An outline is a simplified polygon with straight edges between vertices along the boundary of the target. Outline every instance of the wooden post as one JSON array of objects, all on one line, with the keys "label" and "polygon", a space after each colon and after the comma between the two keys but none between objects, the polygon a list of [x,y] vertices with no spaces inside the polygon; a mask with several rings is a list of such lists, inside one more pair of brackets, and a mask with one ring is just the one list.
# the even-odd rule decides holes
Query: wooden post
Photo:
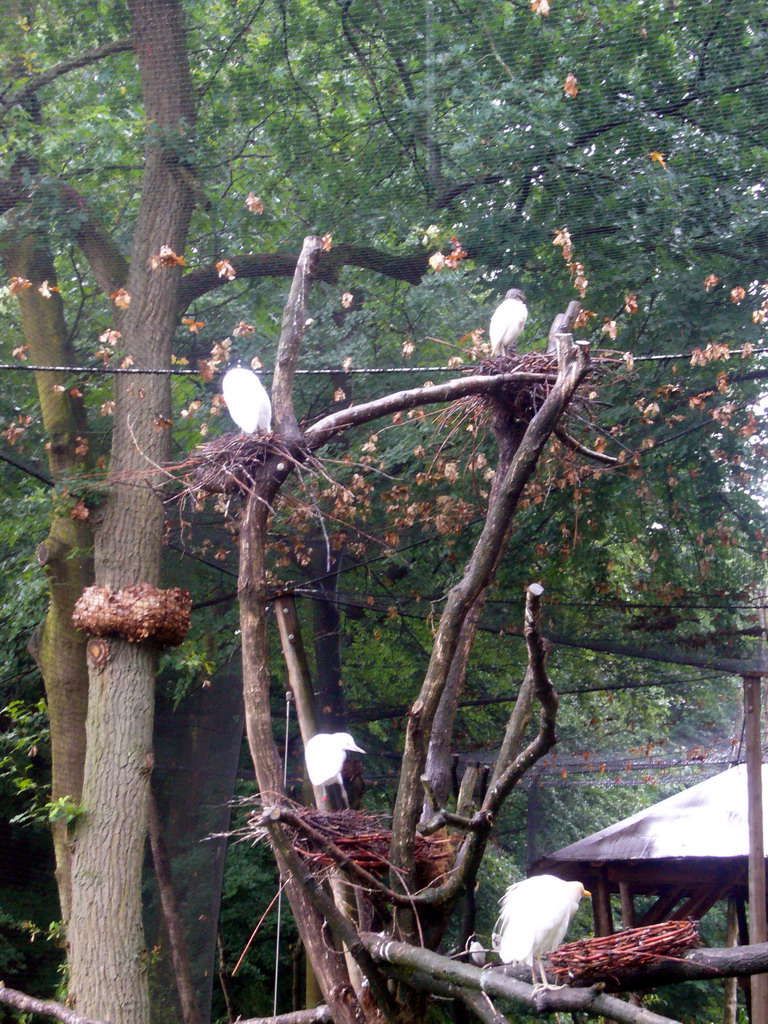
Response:
[{"label": "wooden post", "polygon": [[610,887],[605,868],[600,866],[592,895],[595,932],[597,937],[611,935],[614,931],[610,899]]},{"label": "wooden post", "polygon": [[[752,944],[767,942],[768,930],[766,919],[766,885],[763,825],[761,717],[761,677],[757,674],[743,676],[748,803],[749,847],[749,910],[750,940]],[[751,976],[751,1024],[768,1024],[768,974]]]}]

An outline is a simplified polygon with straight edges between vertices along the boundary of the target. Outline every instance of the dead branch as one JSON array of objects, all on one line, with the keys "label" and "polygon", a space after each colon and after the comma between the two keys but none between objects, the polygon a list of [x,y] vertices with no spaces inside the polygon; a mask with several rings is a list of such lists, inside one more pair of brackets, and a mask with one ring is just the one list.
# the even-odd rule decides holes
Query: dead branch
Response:
[{"label": "dead branch", "polygon": [[593,460],[609,465],[617,465],[619,460],[615,457],[590,449],[574,438],[563,429],[557,427],[554,432],[556,436],[564,446],[575,452]]},{"label": "dead branch", "polygon": [[333,1021],[328,1006],[322,1005],[314,1008],[295,1011],[273,1016],[258,1018],[238,1019],[238,1024],[326,1024]]},{"label": "dead branch", "polygon": [[49,1000],[41,1000],[14,989],[8,988],[0,980],[0,1004],[4,1004],[26,1013],[32,1013],[43,1016],[52,1017],[60,1021],[64,1024],[105,1024],[107,1023],[98,1021],[78,1015],[70,1008],[60,1003]]},{"label": "dead branch", "polygon": [[316,449],[345,428],[370,422],[378,418],[423,405],[450,402],[469,395],[494,394],[502,390],[511,383],[534,382],[551,382],[553,376],[543,373],[513,373],[508,374],[467,376],[435,385],[427,385],[390,394],[366,403],[339,410],[324,417],[306,429],[305,436],[312,450]]},{"label": "dead branch", "polygon": [[426,949],[384,939],[371,933],[364,933],[361,937],[376,962],[385,967],[387,973],[420,990],[440,994],[440,986],[446,984],[483,992],[491,998],[504,998],[533,1009],[539,1013],[550,1013],[558,1011],[579,1011],[594,1016],[603,1016],[623,1024],[678,1024],[680,1023],[591,988],[564,988],[557,990],[534,991],[532,986],[509,975],[506,968],[490,969],[480,968],[445,957]]},{"label": "dead branch", "polygon": [[276,433],[292,441],[299,441],[302,436],[294,413],[292,390],[295,371],[302,340],[306,329],[307,311],[307,301],[312,279],[316,275],[318,260],[325,244],[320,236],[306,236],[296,266],[290,291],[284,307],[281,332],[277,350],[271,395],[274,413]]}]

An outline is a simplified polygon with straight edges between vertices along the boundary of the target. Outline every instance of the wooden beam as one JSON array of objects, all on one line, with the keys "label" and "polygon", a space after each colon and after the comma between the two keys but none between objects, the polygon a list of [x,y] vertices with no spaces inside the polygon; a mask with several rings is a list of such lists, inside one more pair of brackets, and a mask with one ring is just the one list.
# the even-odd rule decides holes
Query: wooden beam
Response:
[{"label": "wooden beam", "polygon": [[[767,942],[768,930],[766,918],[766,878],[763,827],[761,716],[761,677],[756,674],[743,676],[748,802],[749,845],[749,914],[751,943]],[[768,1024],[768,975],[762,974],[751,977],[751,1024]]]}]

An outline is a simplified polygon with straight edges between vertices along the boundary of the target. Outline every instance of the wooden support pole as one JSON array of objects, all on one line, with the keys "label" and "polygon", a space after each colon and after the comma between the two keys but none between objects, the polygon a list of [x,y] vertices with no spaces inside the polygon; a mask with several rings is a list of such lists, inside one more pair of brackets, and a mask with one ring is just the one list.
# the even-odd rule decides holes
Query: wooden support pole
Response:
[{"label": "wooden support pole", "polygon": [[[761,714],[761,678],[759,674],[743,676],[748,802],[749,849],[749,919],[751,944],[768,941],[768,928],[766,918],[766,882],[763,825]],[[768,1024],[768,974],[751,976],[751,1024]]]},{"label": "wooden support pole", "polygon": [[597,876],[595,890],[592,895],[595,930],[596,936],[605,936],[613,934],[614,930],[610,899],[610,887],[605,869],[601,868]]}]

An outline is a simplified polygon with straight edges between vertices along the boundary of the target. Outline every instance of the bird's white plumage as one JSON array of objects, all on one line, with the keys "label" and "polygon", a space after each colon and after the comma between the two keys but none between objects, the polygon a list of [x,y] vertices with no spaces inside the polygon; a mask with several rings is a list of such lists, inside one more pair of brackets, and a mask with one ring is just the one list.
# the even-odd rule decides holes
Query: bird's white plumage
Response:
[{"label": "bird's white plumage", "polygon": [[545,874],[532,877],[509,887],[501,901],[501,912],[495,928],[494,944],[503,963],[520,962],[530,964],[533,973],[534,961],[540,962],[541,957],[559,946],[586,890],[581,882],[567,882],[555,876]]},{"label": "bird's white plumage", "polygon": [[493,357],[504,354],[509,355],[516,353],[516,342],[526,322],[528,314],[525,297],[522,291],[515,289],[510,289],[506,294],[504,299],[492,315],[489,328],[489,336]]},{"label": "bird's white plumage", "polygon": [[340,732],[338,733],[317,733],[307,743],[305,749],[305,759],[310,780],[313,785],[324,785],[336,782],[343,787],[342,770],[347,751],[366,752],[355,743],[350,733]]},{"label": "bird's white plumage", "polygon": [[225,375],[222,382],[222,391],[230,415],[241,431],[248,434],[267,433],[271,430],[271,404],[269,396],[258,377],[250,370],[240,367],[236,367],[229,370]]}]

